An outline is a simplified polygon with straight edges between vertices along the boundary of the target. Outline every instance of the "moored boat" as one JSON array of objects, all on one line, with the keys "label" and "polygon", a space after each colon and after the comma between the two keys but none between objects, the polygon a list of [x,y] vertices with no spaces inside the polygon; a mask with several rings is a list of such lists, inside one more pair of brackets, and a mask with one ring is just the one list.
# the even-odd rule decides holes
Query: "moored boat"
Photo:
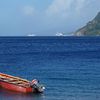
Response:
[{"label": "moored boat", "polygon": [[28,81],[28,80],[17,77],[12,76],[7,74],[0,73],[0,87],[13,91],[15,91],[25,93],[39,92],[43,92],[45,88],[44,86],[40,84],[38,80],[35,79],[31,81]]}]

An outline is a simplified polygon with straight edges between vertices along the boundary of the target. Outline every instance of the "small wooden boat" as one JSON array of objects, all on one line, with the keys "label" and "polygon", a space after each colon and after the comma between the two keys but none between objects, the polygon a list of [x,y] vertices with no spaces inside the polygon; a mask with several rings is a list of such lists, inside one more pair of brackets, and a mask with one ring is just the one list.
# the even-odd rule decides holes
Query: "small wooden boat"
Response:
[{"label": "small wooden boat", "polygon": [[40,84],[39,83],[36,79],[32,80],[33,81],[28,81],[28,80],[17,77],[12,76],[7,74],[0,73],[0,87],[10,90],[20,92],[26,93],[39,92],[43,92],[45,88],[45,87]]}]

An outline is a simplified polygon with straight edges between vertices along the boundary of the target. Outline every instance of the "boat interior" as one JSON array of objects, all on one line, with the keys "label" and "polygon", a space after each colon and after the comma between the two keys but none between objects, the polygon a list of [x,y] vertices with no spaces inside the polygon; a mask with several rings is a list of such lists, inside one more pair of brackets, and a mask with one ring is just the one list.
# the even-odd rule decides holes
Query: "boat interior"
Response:
[{"label": "boat interior", "polygon": [[0,80],[6,82],[13,84],[19,85],[22,86],[29,87],[30,80],[29,82],[28,80],[17,77],[16,77],[9,75],[1,73],[0,74]]}]

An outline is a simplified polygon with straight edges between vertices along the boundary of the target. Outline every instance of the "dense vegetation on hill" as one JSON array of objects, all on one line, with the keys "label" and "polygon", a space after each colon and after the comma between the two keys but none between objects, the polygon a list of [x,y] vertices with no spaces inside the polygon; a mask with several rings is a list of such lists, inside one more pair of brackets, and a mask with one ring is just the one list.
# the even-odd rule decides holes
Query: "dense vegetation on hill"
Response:
[{"label": "dense vegetation on hill", "polygon": [[100,11],[95,18],[91,21],[87,23],[88,24],[75,32],[75,35],[80,36],[99,36],[100,34]]}]

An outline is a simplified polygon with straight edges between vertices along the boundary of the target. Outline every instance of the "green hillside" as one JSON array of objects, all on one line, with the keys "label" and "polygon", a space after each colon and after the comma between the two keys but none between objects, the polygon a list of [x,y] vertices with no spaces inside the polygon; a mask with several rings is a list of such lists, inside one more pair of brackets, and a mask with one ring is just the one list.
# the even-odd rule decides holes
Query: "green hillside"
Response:
[{"label": "green hillside", "polygon": [[91,21],[87,23],[88,24],[75,32],[75,35],[80,36],[99,36],[100,34],[100,11],[95,18]]}]

